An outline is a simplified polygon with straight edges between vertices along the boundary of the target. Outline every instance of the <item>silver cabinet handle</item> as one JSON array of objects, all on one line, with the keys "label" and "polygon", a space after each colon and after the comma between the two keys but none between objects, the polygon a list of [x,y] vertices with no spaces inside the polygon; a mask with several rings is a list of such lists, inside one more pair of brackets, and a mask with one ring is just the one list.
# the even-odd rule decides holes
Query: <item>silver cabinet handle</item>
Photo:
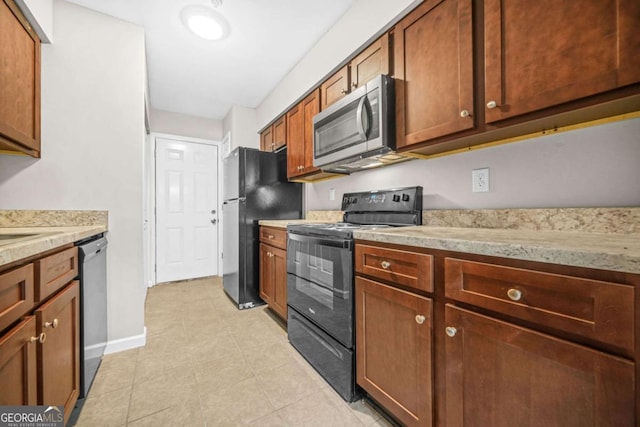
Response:
[{"label": "silver cabinet handle", "polygon": [[445,330],[446,335],[450,337],[454,337],[457,333],[457,329],[454,327],[446,327]]},{"label": "silver cabinet handle", "polygon": [[463,110],[460,112],[460,116],[463,118],[469,117],[471,115],[469,111],[467,110]]},{"label": "silver cabinet handle", "polygon": [[357,82],[353,81],[355,82],[352,82],[352,86],[354,89],[357,88]]},{"label": "silver cabinet handle", "polygon": [[488,109],[492,109],[497,107],[497,102],[492,100],[488,102],[487,103],[486,105]]},{"label": "silver cabinet handle", "polygon": [[43,332],[37,336],[31,337],[29,341],[32,343],[34,343],[38,342],[42,344],[43,343],[46,341],[46,334]]},{"label": "silver cabinet handle", "polygon": [[44,324],[44,328],[48,328],[50,327],[55,328],[58,326],[59,322],[60,321],[56,318],[54,318],[52,322],[45,322]]},{"label": "silver cabinet handle", "polygon": [[510,299],[514,301],[519,301],[522,297],[522,293],[520,290],[513,288],[512,288],[507,291],[507,295],[509,298]]},{"label": "silver cabinet handle", "polygon": [[349,92],[345,89],[343,89],[339,92],[344,95],[348,93]]},{"label": "silver cabinet handle", "polygon": [[391,263],[387,261],[382,261],[381,263],[381,267],[384,269],[388,269],[391,265]]},{"label": "silver cabinet handle", "polygon": [[425,316],[421,315],[416,315],[415,318],[416,323],[421,324],[419,325],[423,324],[425,320]]}]

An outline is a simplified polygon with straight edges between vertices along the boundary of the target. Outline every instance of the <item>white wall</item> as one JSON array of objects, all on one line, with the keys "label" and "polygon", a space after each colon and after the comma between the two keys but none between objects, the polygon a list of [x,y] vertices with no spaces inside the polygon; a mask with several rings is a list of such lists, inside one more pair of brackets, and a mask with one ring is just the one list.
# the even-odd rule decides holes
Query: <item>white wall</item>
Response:
[{"label": "white wall", "polygon": [[161,110],[155,109],[151,109],[150,114],[150,131],[156,133],[160,133],[218,141],[222,139],[223,134],[222,130],[223,124],[221,120],[199,117]]},{"label": "white wall", "polygon": [[231,146],[230,151],[239,146],[255,148],[260,148],[260,139],[256,122],[256,111],[255,109],[234,105],[228,112],[223,121],[223,132],[225,136],[229,132],[231,136]]},{"label": "white wall", "polygon": [[[341,196],[345,192],[423,185],[423,209],[535,208],[556,207],[619,207],[640,206],[640,119],[631,119],[537,138],[511,144],[426,160],[414,160],[409,162],[353,174],[349,176],[306,186],[307,210],[340,209]],[[471,170],[488,166],[490,170],[490,191],[486,193],[471,193]],[[336,201],[329,201],[329,192],[332,187],[336,192]]]},{"label": "white wall", "polygon": [[16,0],[16,3],[22,11],[27,19],[29,21],[43,43],[53,43],[53,0]]},{"label": "white wall", "polygon": [[109,211],[108,288],[109,341],[140,336],[144,330],[144,302],[146,291],[143,281],[142,237],[143,167],[145,64],[145,46],[143,29],[61,0],[54,0],[55,44],[42,46],[42,158],[38,160],[24,157],[0,156],[0,209],[96,209]]},{"label": "white wall", "polygon": [[257,119],[258,131],[282,113],[297,99],[316,84],[334,68],[367,42],[374,35],[410,7],[412,8],[423,0],[355,0],[353,4],[340,19],[299,62],[284,78],[257,108]]}]

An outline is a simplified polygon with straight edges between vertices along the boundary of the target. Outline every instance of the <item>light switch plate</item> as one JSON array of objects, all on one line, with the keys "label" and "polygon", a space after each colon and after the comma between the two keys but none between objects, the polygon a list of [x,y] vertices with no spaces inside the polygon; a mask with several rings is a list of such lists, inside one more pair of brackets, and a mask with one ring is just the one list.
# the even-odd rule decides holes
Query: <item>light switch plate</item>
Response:
[{"label": "light switch plate", "polygon": [[333,188],[332,187],[329,191],[329,199],[330,201],[334,201],[335,199],[335,189]]},{"label": "light switch plate", "polygon": [[489,174],[489,168],[481,168],[472,170],[472,192],[488,192],[490,187]]}]

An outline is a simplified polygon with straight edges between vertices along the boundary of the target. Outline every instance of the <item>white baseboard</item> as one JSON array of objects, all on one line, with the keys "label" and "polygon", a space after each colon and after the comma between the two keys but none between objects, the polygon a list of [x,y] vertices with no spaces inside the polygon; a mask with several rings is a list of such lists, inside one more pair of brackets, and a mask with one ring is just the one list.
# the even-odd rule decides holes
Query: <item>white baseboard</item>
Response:
[{"label": "white baseboard", "polygon": [[84,349],[84,353],[85,359],[92,359],[101,357],[105,350],[107,345],[107,342],[104,342],[96,344],[90,346],[86,346]]},{"label": "white baseboard", "polygon": [[110,354],[145,346],[146,342],[147,329],[146,325],[142,334],[138,335],[115,340],[109,341],[105,350],[104,354]]}]

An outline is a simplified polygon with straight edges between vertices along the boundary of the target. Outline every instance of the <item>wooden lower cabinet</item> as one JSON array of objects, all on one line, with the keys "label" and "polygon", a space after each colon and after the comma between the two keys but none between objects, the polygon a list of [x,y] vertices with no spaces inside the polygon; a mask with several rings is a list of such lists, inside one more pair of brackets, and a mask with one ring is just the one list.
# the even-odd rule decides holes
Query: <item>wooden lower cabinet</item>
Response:
[{"label": "wooden lower cabinet", "polygon": [[592,426],[635,426],[634,381],[635,364],[630,361],[447,304],[445,308],[446,328],[446,366],[444,370],[446,377],[446,423],[447,427],[470,426],[508,427],[513,426],[577,427]]},{"label": "wooden lower cabinet", "polygon": [[80,362],[79,349],[79,281],[74,281],[35,311],[38,333],[46,333],[46,339],[39,346],[38,368],[39,376],[38,380],[39,386],[38,400],[40,405],[64,405],[64,415],[65,423],[69,418],[79,395]]},{"label": "wooden lower cabinet", "polygon": [[36,320],[34,316],[27,316],[20,323],[0,338],[0,385],[0,406],[36,405],[38,401],[37,396],[37,367],[36,348],[37,344],[36,325]]},{"label": "wooden lower cabinet", "polygon": [[356,277],[356,335],[357,383],[372,397],[406,426],[432,426],[432,300],[428,298],[360,277]]},{"label": "wooden lower cabinet", "polygon": [[287,319],[287,287],[286,264],[286,251],[273,246],[267,245],[262,243],[260,246],[260,296],[269,306],[274,312],[284,319]]}]

